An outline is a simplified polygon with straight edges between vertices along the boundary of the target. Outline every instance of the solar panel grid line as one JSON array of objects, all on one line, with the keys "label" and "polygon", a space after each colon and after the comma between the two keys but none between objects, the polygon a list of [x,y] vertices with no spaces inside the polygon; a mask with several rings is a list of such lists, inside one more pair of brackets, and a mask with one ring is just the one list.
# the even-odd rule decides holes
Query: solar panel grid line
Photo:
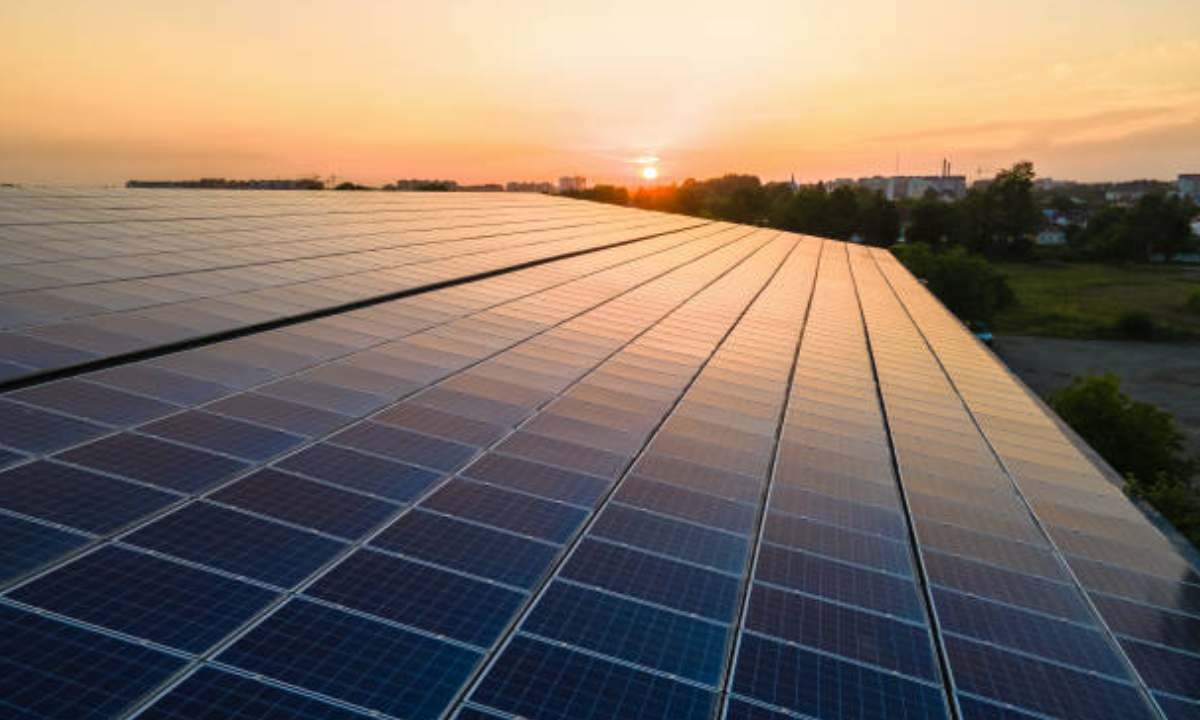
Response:
[{"label": "solar panel grid line", "polygon": [[[1055,551],[1056,556],[1079,588],[1085,602],[1103,629],[1105,637],[1116,647],[1117,654],[1127,666],[1139,685],[1153,701],[1160,712],[1166,712],[1158,699],[1165,679],[1157,683],[1154,678],[1145,676],[1148,671],[1161,677],[1162,673],[1144,661],[1138,662],[1138,656],[1129,654],[1138,646],[1119,640],[1122,636],[1114,632],[1106,615],[1098,608],[1094,599],[1086,590],[1087,586],[1076,573],[1069,556],[1059,548],[1053,535],[1039,517],[1036,501],[1029,501],[1022,492],[1021,497],[1027,504],[1031,514]],[[938,356],[938,361],[962,398],[963,403],[982,435],[988,439],[988,430],[976,416],[971,407],[969,388],[965,391],[960,391],[954,373],[943,361],[942,357]],[[1006,462],[1004,449],[990,444],[999,462],[1004,468],[1019,493],[1021,482],[1016,473],[1010,470]],[[1106,482],[1102,466],[1094,466],[1091,482]],[[1192,690],[1192,696],[1186,700],[1195,708],[1200,709],[1200,688]],[[1178,663],[1187,663],[1191,655],[1171,648],[1167,653],[1174,653]],[[937,350],[924,331],[920,330],[931,352],[938,355]],[[1076,453],[1079,449],[1070,442],[1063,450]],[[1020,396],[1039,410],[1042,409],[1026,395]],[[1000,370],[993,362],[986,367],[990,369]]]},{"label": "solar panel grid line", "polygon": [[[740,693],[741,672],[746,661],[741,655],[743,638],[762,638],[758,642],[783,643],[826,657],[835,662],[846,663],[900,676],[894,669],[873,665],[856,657],[834,653],[827,648],[810,644],[809,638],[776,638],[748,627],[747,620],[755,603],[775,586],[783,598],[792,597],[801,602],[815,602],[814,607],[823,607],[826,602],[832,603],[831,608],[845,607],[844,612],[862,613],[859,604],[849,604],[822,594],[807,594],[790,587],[773,585],[761,575],[767,531],[765,522],[757,530],[751,580],[743,600],[743,609],[737,629],[734,651],[727,666],[729,674],[723,684],[723,715],[731,718],[733,705],[744,697],[756,703],[764,703],[775,712],[801,713],[815,717],[861,717],[862,708],[854,706],[852,699],[832,700],[830,704],[789,707],[781,706],[779,698],[763,699]],[[844,345],[846,330],[861,326],[861,317],[855,325],[849,317],[842,317],[854,304],[852,289],[846,287],[849,269],[843,244],[826,243],[819,272],[815,277],[804,336],[798,345],[787,397],[787,406],[781,420],[778,447],[783,447],[799,430],[789,422],[796,411],[804,409],[808,392],[803,378],[805,370],[813,367],[813,363],[824,363],[822,343],[830,341]],[[764,499],[764,518],[768,521],[776,505],[776,495],[788,487],[792,473],[785,478],[779,464],[782,457],[777,454],[771,472],[769,490]],[[925,622],[904,618],[905,626],[923,629],[926,645],[932,644]],[[943,714],[950,706],[950,702],[943,692],[942,697]],[[863,336],[860,353],[865,356],[870,352]],[[840,361],[845,368],[852,357],[843,352]],[[889,613],[879,615],[891,623],[894,617]],[[831,313],[828,305],[832,302],[838,310]]]},{"label": "solar panel grid line", "polygon": [[[917,359],[927,355],[932,368],[937,368],[937,381],[948,390],[946,397],[960,406],[968,419],[969,425],[981,439],[991,462],[995,463],[999,473],[998,478],[1008,484],[1018,499],[1024,502],[1024,497],[979,426],[925,337],[921,327],[914,322],[869,253],[852,250],[853,262],[866,283],[870,277],[875,283],[871,292],[865,293],[864,315],[867,319],[868,334],[873,332],[886,343],[892,342],[897,328],[908,331],[923,351],[913,351],[917,346],[910,344],[909,358]],[[1074,597],[1088,610],[1090,620],[1103,630],[1110,649],[1121,661],[1125,676],[1117,681],[1131,684],[1144,705],[1141,711],[1161,718],[1160,711],[1144,684],[1105,625],[1081,586],[1076,582],[1071,585]],[[1032,509],[1026,505],[1030,521],[1040,533],[1044,544],[1052,550],[1056,550]],[[890,336],[879,332],[878,320],[892,308],[899,309],[891,315],[896,318],[889,327]],[[920,525],[914,523],[914,538],[924,566],[928,562],[924,557],[925,551],[920,539]],[[1067,700],[1080,696],[1081,689],[1076,682],[1076,689],[1061,688]],[[1066,577],[1074,580],[1073,575],[1060,553],[1055,552]],[[882,381],[880,387],[886,408],[889,401],[887,383]],[[954,658],[946,650],[947,664],[953,677],[955,671]],[[931,595],[930,605],[934,613],[938,613],[938,605]],[[1038,657],[1040,662],[1056,664],[1055,659]],[[1017,653],[1022,648],[1012,648]],[[1075,677],[1069,674],[1063,677]]]},{"label": "solar panel grid line", "polygon": [[[380,524],[375,533],[367,535],[330,561],[326,565],[310,574],[308,582],[293,587],[287,594],[288,598],[297,597],[310,585],[332,569],[339,562],[350,556],[358,547],[363,547],[379,532],[386,528],[401,515],[419,505],[418,501],[403,509],[395,516]],[[267,614],[285,606],[285,603],[275,603],[266,611],[247,623],[242,632],[227,637],[226,641],[210,649],[208,653],[200,658],[202,660],[219,655],[223,650],[236,642],[255,627],[254,623],[261,624]],[[717,276],[721,277],[749,257],[754,256],[756,252],[766,246],[765,243],[753,249],[749,254],[743,253],[740,260]],[[168,693],[173,684],[160,688],[155,697]],[[708,283],[697,290],[690,297],[694,296],[717,280],[712,278]],[[426,497],[433,495],[441,485],[435,485],[427,491]],[[611,352],[610,356],[620,351],[619,347]],[[678,302],[677,307],[687,301],[683,300]],[[153,699],[148,697],[142,700],[146,701]],[[648,327],[643,333],[649,331]]]},{"label": "solar panel grid line", "polygon": [[[286,238],[278,238],[271,235],[269,226],[255,227],[248,225],[241,230],[215,227],[201,231],[189,228],[181,228],[174,232],[155,228],[141,237],[152,236],[169,239],[178,236],[180,240],[215,234],[228,235],[239,232],[258,237],[257,249],[262,250],[276,244],[291,242]],[[393,232],[392,228],[381,229],[374,233],[364,233],[355,226],[340,222],[329,225],[342,235],[318,235],[302,242],[326,242]],[[439,215],[444,214],[436,210],[417,211],[429,217],[413,218],[388,217],[382,213],[376,213],[364,224],[371,225],[397,224],[409,220],[416,222],[438,222]],[[169,255],[187,251],[175,242],[175,247],[128,254],[108,252],[97,256],[105,259]],[[507,217],[490,209],[482,209],[472,212],[456,211],[446,222],[461,222],[476,217]],[[606,213],[585,208],[574,208],[567,212],[554,214],[569,218],[594,218],[611,217],[611,213]],[[417,231],[426,231],[509,224],[504,222],[476,225],[436,225],[427,227],[405,228]],[[195,247],[207,249],[242,247],[242,238],[235,235],[235,243],[214,246],[197,241],[191,242]],[[78,243],[77,237],[59,239],[39,238],[37,242],[43,246],[47,243]],[[24,262],[4,262],[3,267],[15,267],[23,265],[48,262],[28,259]],[[0,237],[0,247],[11,243],[20,244],[21,240],[14,240]],[[124,240],[138,239],[139,235],[121,239]],[[245,245],[251,245],[247,236]],[[88,256],[82,256],[79,261],[85,260]],[[93,222],[88,225],[97,225],[102,223]],[[289,257],[285,253],[279,257]]]},{"label": "solar panel grid line", "polygon": [[[707,252],[700,251],[700,257],[704,257],[731,243],[736,242],[741,236],[735,233],[724,243],[718,245]],[[224,485],[231,484],[239,480],[243,476],[240,473],[233,476],[228,482],[216,487],[210,488],[210,490],[215,492],[220,487],[224,487]],[[656,277],[668,274],[672,270],[669,268],[659,273]],[[519,296],[517,299],[509,301],[512,303],[518,303],[522,301]],[[585,308],[580,310],[577,314],[582,315],[587,309]],[[539,292],[552,292],[555,288],[551,288]],[[565,324],[569,318],[562,320],[561,324]],[[668,250],[674,249],[677,246],[671,246]],[[655,257],[656,253],[647,257]],[[647,282],[651,281],[647,278]]]},{"label": "solar panel grid line", "polygon": [[[152,252],[122,255],[106,252],[97,259],[88,258],[49,260],[5,264],[4,280],[15,290],[52,289],[55,273],[63,274],[61,286],[136,279],[148,274],[218,271],[223,264],[238,267],[245,265],[247,260],[264,264],[298,268],[316,266],[311,256],[336,256],[339,249],[349,262],[359,256],[389,257],[395,253],[383,252],[395,248],[419,248],[432,244],[451,241],[479,245],[490,237],[553,232],[580,227],[635,227],[653,225],[658,218],[643,217],[636,220],[610,212],[560,212],[533,219],[518,214],[500,215],[489,211],[476,216],[482,219],[499,219],[505,222],[474,222],[466,225],[411,227],[406,225],[370,233],[342,225],[330,226],[345,235],[323,237],[310,232],[297,238],[295,229],[264,238],[262,232],[247,233],[245,244],[214,245],[193,240],[190,247],[168,241],[172,233],[155,232]],[[418,235],[406,238],[405,242],[388,244],[388,239],[368,240],[378,235],[395,235],[399,230]],[[238,231],[213,229],[211,233],[239,240]],[[190,238],[202,238],[207,236],[183,229],[177,234]],[[250,238],[259,238],[260,244],[250,245]],[[46,249],[46,240],[41,240],[37,246]],[[462,222],[462,215],[455,214],[456,222]],[[27,274],[29,282],[19,282]],[[281,252],[286,244],[290,252]],[[80,243],[75,237],[70,243]]]},{"label": "solar panel grid line", "polygon": [[[381,716],[367,708],[317,694],[304,688],[253,674],[232,666],[214,664],[194,669],[179,683],[186,687],[195,685],[185,697],[182,692],[165,703],[143,707],[129,718],[152,718],[158,720],[192,720],[203,713],[212,712],[214,707],[228,707],[227,720],[251,720],[262,717],[294,717],[309,720],[364,720]],[[234,688],[218,687],[223,684]]]},{"label": "solar panel grid line", "polygon": [[[78,350],[75,355],[58,361],[46,356],[47,361],[27,367],[27,371],[13,371],[5,384],[12,385],[31,376],[49,377],[48,373],[83,367],[118,356],[128,359],[157,346],[158,350],[182,347],[204,341],[210,342],[226,336],[248,333],[386,301],[413,294],[490,277],[503,273],[584,254],[608,247],[617,247],[674,232],[683,232],[706,223],[662,223],[657,226],[645,226],[650,231],[632,235],[626,233],[582,244],[568,240],[552,240],[524,245],[511,245],[505,249],[462,254],[452,259],[434,260],[411,266],[413,271],[425,268],[424,273],[394,278],[402,289],[381,287],[370,293],[343,293],[336,301],[306,302],[278,311],[259,312],[256,318],[251,312],[250,319],[231,320],[239,314],[231,310],[225,313],[230,319],[220,319],[222,304],[209,307],[217,311],[214,322],[206,321],[207,327],[162,324],[159,339],[138,339],[124,335],[117,350],[106,353]],[[122,317],[151,317],[178,304],[170,304],[145,307],[128,314],[101,313],[97,318]],[[344,277],[343,283],[352,277],[360,284],[374,276],[386,276],[391,270],[369,270]],[[250,299],[256,291],[223,296],[221,303],[244,296],[246,300],[239,307],[241,319],[246,317]],[[6,336],[10,341],[31,342],[30,335],[19,333]],[[489,252],[509,259],[488,261]],[[317,281],[300,280],[312,287]]]},{"label": "solar panel grid line", "polygon": [[[1166,532],[1161,522],[1145,523],[1146,507],[1137,507],[1143,517],[1115,490],[1120,478],[1068,428],[1052,416],[1041,401],[1013,380],[1010,374],[988,356],[960,343],[956,357],[968,352],[986,360],[982,372],[996,384],[1016,387],[1020,392],[1013,405],[1023,405],[1053,421],[1039,447],[1055,441],[1063,456],[1086,459],[1091,465],[1087,488],[1077,492],[1068,487],[1067,476],[1042,482],[1022,469],[1013,471],[1016,482],[1033,490],[1032,504],[1046,516],[1053,512],[1046,529],[1054,541],[1065,551],[1069,561],[1081,557],[1118,566],[1134,567],[1139,571],[1196,584],[1200,577],[1196,573],[1198,554],[1184,542],[1169,542],[1149,525]],[[998,452],[1009,461],[1019,454],[1020,446],[1004,436],[993,415],[977,411],[976,417],[995,443]],[[1095,508],[1096,517],[1104,521],[1082,523],[1079,514],[1072,518],[1059,511],[1065,502],[1083,509]],[[961,385],[967,403],[975,408],[979,382]],[[946,357],[947,369],[962,381],[970,380],[959,371],[957,359]],[[1130,530],[1112,538],[1113,527]],[[1117,510],[1129,514],[1128,519],[1112,515]],[[1023,441],[1028,435],[1015,436]]]},{"label": "solar panel grid line", "polygon": [[[184,230],[154,234],[155,244],[143,243],[122,253],[109,250],[94,257],[63,260],[29,260],[3,263],[5,293],[122,281],[193,272],[231,270],[260,263],[266,266],[303,267],[313,260],[342,253],[360,254],[402,247],[418,247],[451,239],[469,240],[499,234],[507,235],[532,230],[548,230],[611,224],[615,222],[611,215],[574,213],[559,215],[560,219],[531,221],[518,216],[499,216],[494,213],[481,213],[478,217],[495,221],[460,225],[426,225],[437,220],[436,215],[416,226],[382,219],[375,224],[391,226],[369,232],[345,226],[335,226],[340,235],[311,236],[303,239],[283,236],[263,238],[260,232],[231,231],[214,229],[205,233]],[[223,245],[192,239],[190,248],[178,242],[163,246],[164,238],[204,238],[209,234],[225,238]],[[76,249],[80,240],[73,238],[59,241],[42,239],[38,246],[44,248],[50,243],[59,242]],[[401,232],[419,235],[401,243],[387,239]],[[457,237],[452,231],[480,231]],[[465,222],[464,215],[456,214],[451,222]],[[451,237],[437,237],[449,232]],[[74,270],[74,275],[62,273]]]},{"label": "solar panel grid line", "polygon": [[[432,239],[425,242],[414,242],[378,247],[357,251],[329,251],[289,257],[277,260],[255,260],[244,262],[231,262],[195,268],[182,268],[171,271],[111,276],[78,282],[57,285],[47,284],[9,289],[0,289],[0,297],[10,294],[38,291],[51,291],[63,288],[85,288],[91,286],[102,286],[125,282],[184,276],[205,273],[213,274],[234,272],[241,269],[252,268],[269,273],[274,265],[279,265],[281,270],[299,265],[303,262],[311,262],[328,258],[350,258],[356,254],[362,255],[401,248],[410,252],[426,245],[438,245],[451,241],[477,240],[483,238],[505,237],[529,232],[528,228],[508,231],[476,235],[465,238],[450,240],[443,238]],[[536,230],[561,230],[594,227],[602,222],[565,225],[556,225]],[[123,257],[151,257],[177,254],[169,250]],[[24,267],[19,264],[6,264],[1,267]],[[363,235],[358,233],[351,237],[361,241]],[[280,244],[287,243],[295,245],[294,241],[278,240]],[[60,263],[43,263],[58,268]],[[160,262],[172,258],[155,258]],[[228,246],[234,248],[242,246]]]},{"label": "solar panel grid line", "polygon": [[[542,290],[548,290],[575,280],[607,270],[608,266],[602,266],[594,272],[588,273],[584,273],[574,276],[569,276],[560,282],[554,283],[548,287],[542,288],[537,288],[524,294],[527,295],[533,295]],[[688,237],[686,234],[682,236],[680,243],[676,244],[670,244],[665,247],[658,250],[658,252],[665,252],[675,247],[682,245],[684,241],[690,241],[696,239],[693,237]],[[373,344],[375,346],[381,346],[396,339],[396,336],[379,336]],[[343,356],[349,356],[361,352],[369,347],[369,344],[347,350],[342,353]],[[130,392],[141,397],[147,397],[150,399],[162,401],[161,399],[141,394],[137,392],[122,388],[122,392]],[[37,407],[42,410],[56,413],[61,415],[62,413],[56,411],[52,408]],[[422,298],[418,296],[410,300],[406,301],[405,307],[414,302]],[[514,298],[504,298],[508,302],[512,302],[520,298],[521,296]],[[622,262],[631,262],[638,257],[634,257]],[[488,307],[485,305],[476,312],[481,312]],[[255,335],[253,339],[266,336]],[[480,283],[479,290],[483,290],[483,285]],[[452,289],[443,292],[452,292]],[[412,331],[407,334],[412,334],[416,331]],[[328,357],[329,361],[335,358]],[[645,256],[657,254],[657,252]],[[503,303],[493,303],[494,305]],[[365,313],[370,311],[361,311]],[[623,263],[616,263],[619,265]],[[248,387],[247,389],[253,389]]]},{"label": "solar panel grid line", "polygon": [[[743,310],[737,323],[730,326],[714,349],[706,364],[699,366],[656,429],[645,447],[653,447],[654,440],[676,415],[679,408],[687,402],[687,398],[695,388],[706,369],[712,367],[713,360],[737,332],[741,322],[745,322],[746,314],[757,307],[756,302],[766,293],[772,282],[779,280],[784,265],[780,265]],[[523,618],[514,621],[513,630],[492,655],[488,665],[481,669],[474,682],[464,690],[462,696],[463,702],[468,702],[472,695],[500,658],[513,639],[519,637],[530,637],[520,630],[529,620],[529,613],[541,603],[547,591],[554,586],[548,579],[538,594],[528,605]],[[564,556],[556,572],[548,578],[561,577],[561,570],[580,547],[579,543],[588,535],[595,526],[596,521],[615,496],[620,485],[629,475],[627,469],[614,486],[613,491],[588,523],[581,531],[569,553]],[[635,599],[629,597],[630,602],[654,606],[653,601],[640,597]],[[792,255],[784,262],[795,261],[797,257],[793,248]],[[631,666],[654,671],[652,667],[635,665]],[[569,585],[576,585],[568,579],[563,580]],[[604,593],[604,587],[598,587],[596,591]],[[630,461],[630,466],[637,462],[636,457]],[[596,657],[618,657],[602,654]],[[628,597],[618,593],[617,597]],[[578,587],[592,587],[589,585],[582,585]]]}]

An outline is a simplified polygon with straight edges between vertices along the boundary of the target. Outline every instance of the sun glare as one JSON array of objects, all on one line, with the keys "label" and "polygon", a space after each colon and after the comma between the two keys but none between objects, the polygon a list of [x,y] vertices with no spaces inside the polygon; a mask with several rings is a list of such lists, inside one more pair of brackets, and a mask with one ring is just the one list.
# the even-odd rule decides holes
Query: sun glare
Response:
[{"label": "sun glare", "polygon": [[649,180],[653,180],[657,178],[659,174],[657,169],[653,166],[646,166],[642,168],[641,174],[644,179]]}]

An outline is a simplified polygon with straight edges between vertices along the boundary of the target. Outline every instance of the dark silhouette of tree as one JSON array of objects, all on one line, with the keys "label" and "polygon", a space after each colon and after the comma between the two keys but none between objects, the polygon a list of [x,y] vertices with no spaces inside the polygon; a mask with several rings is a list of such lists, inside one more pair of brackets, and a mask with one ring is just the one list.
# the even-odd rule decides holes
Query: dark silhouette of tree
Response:
[{"label": "dark silhouette of tree", "polygon": [[968,254],[963,248],[955,248],[938,254],[925,244],[907,244],[895,248],[894,253],[915,276],[925,281],[930,290],[957,316],[964,321],[991,321],[998,312],[1014,303],[1015,298],[1004,275],[980,256]]}]

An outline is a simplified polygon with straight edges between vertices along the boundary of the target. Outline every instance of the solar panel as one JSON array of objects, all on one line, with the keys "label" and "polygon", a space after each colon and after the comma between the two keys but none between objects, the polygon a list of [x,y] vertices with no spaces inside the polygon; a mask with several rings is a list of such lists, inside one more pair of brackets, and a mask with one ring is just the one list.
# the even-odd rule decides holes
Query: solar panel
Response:
[{"label": "solar panel", "polygon": [[1103,464],[885,252],[773,231],[530,196],[5,190],[0,195],[1,364],[10,387],[0,398],[0,704],[14,717],[552,720],[586,718],[1067,720],[1195,717],[1200,711],[1200,573],[1124,496]]}]

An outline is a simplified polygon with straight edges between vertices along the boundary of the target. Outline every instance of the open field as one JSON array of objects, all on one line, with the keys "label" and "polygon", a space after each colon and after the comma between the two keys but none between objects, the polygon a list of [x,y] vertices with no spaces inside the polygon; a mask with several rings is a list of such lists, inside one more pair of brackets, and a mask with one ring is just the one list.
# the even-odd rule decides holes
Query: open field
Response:
[{"label": "open field", "polygon": [[1121,341],[1070,340],[1049,338],[1004,336],[996,338],[994,350],[1023,381],[1043,397],[1067,384],[1072,376],[1095,372],[1113,372],[1122,378],[1122,390],[1135,399],[1152,403],[1173,414],[1187,437],[1189,454],[1200,453],[1200,347],[1191,343],[1152,343]]},{"label": "open field", "polygon": [[1145,312],[1162,331],[1165,340],[1200,340],[1200,313],[1184,307],[1190,292],[1200,288],[1200,268],[1186,268],[1155,265],[1120,266],[1095,263],[1044,263],[999,263],[1018,299],[1018,304],[997,316],[994,322],[996,334],[1081,339],[1114,339],[1121,336],[1114,326],[1123,314],[1136,311]]}]

